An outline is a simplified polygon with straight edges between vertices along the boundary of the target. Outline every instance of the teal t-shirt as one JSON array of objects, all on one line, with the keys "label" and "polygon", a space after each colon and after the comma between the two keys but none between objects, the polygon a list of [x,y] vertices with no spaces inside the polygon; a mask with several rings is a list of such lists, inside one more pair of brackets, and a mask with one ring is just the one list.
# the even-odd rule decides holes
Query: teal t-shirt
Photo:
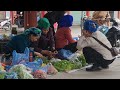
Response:
[{"label": "teal t-shirt", "polygon": [[[29,48],[31,43],[28,36],[23,34],[19,34],[21,35],[14,36],[11,40],[11,41],[8,42],[6,46],[12,49],[13,50],[15,50],[19,53],[23,53],[26,47],[28,47]],[[11,53],[13,52],[8,52]]]}]

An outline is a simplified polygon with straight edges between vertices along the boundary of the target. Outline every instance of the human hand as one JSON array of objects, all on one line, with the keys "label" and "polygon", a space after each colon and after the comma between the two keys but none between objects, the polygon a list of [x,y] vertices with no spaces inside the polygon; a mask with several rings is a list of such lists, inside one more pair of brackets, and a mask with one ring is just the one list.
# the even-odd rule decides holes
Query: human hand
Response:
[{"label": "human hand", "polygon": [[79,40],[81,36],[79,34],[78,36]]},{"label": "human hand", "polygon": [[42,50],[42,52],[40,53],[50,56],[52,55],[52,52],[47,50]]},{"label": "human hand", "polygon": [[35,52],[33,53],[40,58],[43,58],[43,55],[41,53]]},{"label": "human hand", "polygon": [[54,53],[52,54],[58,54],[58,51],[56,50],[52,52]]}]

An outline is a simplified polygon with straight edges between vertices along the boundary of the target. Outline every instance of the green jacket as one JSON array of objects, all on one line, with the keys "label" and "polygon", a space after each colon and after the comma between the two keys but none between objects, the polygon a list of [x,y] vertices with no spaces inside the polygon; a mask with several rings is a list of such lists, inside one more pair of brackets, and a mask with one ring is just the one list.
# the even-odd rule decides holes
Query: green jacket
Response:
[{"label": "green jacket", "polygon": [[[15,50],[19,53],[23,53],[26,47],[28,47],[29,48],[31,44],[31,43],[29,39],[28,35],[23,34],[19,34],[21,35],[14,36],[11,41],[8,42],[6,46],[11,49],[13,50],[11,51]],[[6,53],[12,53],[12,52],[8,50]]]}]

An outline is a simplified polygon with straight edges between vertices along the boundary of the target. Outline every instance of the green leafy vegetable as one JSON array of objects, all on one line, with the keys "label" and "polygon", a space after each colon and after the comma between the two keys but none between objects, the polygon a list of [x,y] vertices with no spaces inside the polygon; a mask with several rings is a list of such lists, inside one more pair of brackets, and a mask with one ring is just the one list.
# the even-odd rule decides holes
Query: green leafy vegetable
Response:
[{"label": "green leafy vegetable", "polygon": [[73,65],[70,61],[64,60],[61,61],[55,62],[54,61],[53,66],[59,71],[67,71],[71,70]]},{"label": "green leafy vegetable", "polygon": [[83,54],[79,57],[78,56],[78,60],[81,61],[82,65],[82,67],[86,66],[87,62],[86,64],[86,60]]}]

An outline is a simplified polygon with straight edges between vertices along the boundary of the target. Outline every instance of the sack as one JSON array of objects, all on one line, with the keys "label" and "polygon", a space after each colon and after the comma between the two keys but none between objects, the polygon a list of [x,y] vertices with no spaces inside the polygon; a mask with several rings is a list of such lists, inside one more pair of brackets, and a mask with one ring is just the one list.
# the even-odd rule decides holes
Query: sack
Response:
[{"label": "sack", "polygon": [[112,56],[116,56],[120,53],[119,52],[116,47],[112,47],[111,50],[111,51]]}]

